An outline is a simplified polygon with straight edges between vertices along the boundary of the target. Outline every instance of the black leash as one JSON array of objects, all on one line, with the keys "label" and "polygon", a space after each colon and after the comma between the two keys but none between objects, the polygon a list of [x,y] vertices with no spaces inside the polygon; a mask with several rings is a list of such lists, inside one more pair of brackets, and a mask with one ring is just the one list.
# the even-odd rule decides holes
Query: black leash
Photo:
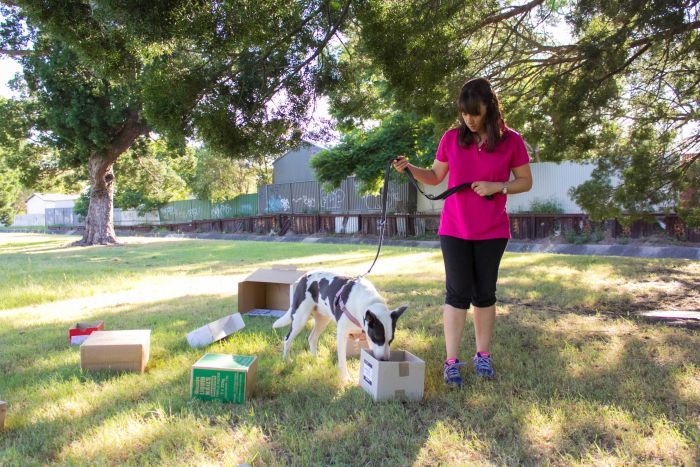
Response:
[{"label": "black leash", "polygon": [[361,278],[370,273],[378,258],[383,242],[386,225],[386,217],[388,197],[388,191],[389,177],[391,169],[391,165],[394,159],[393,158],[388,161],[385,169],[384,180],[382,191],[382,206],[381,217],[379,221],[379,242],[377,252],[373,261],[367,272],[357,277],[355,280]]},{"label": "black leash", "polygon": [[[410,169],[408,167],[403,171],[408,175],[409,180],[416,189],[425,197],[430,200],[442,200],[455,193],[465,188],[471,188],[472,182],[466,183],[461,184],[451,188],[437,195],[426,194],[419,186],[417,182]],[[492,195],[488,195],[483,198],[489,200],[493,200],[494,196]],[[394,161],[392,160],[390,163]]]},{"label": "black leash", "polygon": [[[376,262],[379,256],[383,243],[386,225],[386,220],[388,196],[388,191],[389,177],[392,163],[395,159],[393,158],[388,160],[385,171],[382,192],[382,206],[381,217],[379,221],[379,242],[377,252],[373,261],[368,271],[363,274],[356,277],[353,281],[361,278],[370,273]],[[442,200],[459,191],[466,188],[471,188],[472,182],[460,184],[445,191],[437,195],[426,194],[419,186],[410,169],[406,168],[404,171],[412,184],[423,196],[430,200]],[[490,200],[494,199],[494,195],[488,195],[483,198]]]}]

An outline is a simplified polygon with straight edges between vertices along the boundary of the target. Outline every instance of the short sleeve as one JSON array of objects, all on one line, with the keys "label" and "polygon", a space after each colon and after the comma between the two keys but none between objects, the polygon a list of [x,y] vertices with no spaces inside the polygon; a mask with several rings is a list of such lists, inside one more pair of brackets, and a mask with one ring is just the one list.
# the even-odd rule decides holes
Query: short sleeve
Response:
[{"label": "short sleeve", "polygon": [[524,141],[520,134],[513,132],[512,134],[515,138],[512,154],[509,167],[510,169],[524,165],[530,162],[530,157],[528,154],[526,146]]},{"label": "short sleeve", "polygon": [[441,162],[448,163],[448,153],[447,149],[449,146],[448,141],[449,130],[442,137],[437,149],[436,155],[435,159]]}]

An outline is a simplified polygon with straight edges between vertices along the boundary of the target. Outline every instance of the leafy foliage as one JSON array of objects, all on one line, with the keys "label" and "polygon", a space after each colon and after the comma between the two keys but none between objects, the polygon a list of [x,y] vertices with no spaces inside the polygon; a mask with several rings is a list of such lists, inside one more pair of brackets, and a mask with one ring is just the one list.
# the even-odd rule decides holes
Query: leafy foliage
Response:
[{"label": "leafy foliage", "polygon": [[218,202],[232,199],[239,195],[255,192],[259,182],[267,181],[266,177],[260,178],[265,170],[265,162],[263,158],[256,160],[239,160],[227,158],[206,148],[199,148],[196,152],[196,166],[189,182],[192,193],[197,199]]},{"label": "leafy foliage", "polygon": [[[381,179],[378,175],[384,173],[387,161],[399,155],[409,155],[415,164],[425,165],[431,162],[437,147],[434,140],[434,125],[430,119],[418,119],[416,115],[397,112],[391,115],[377,127],[367,131],[357,130],[347,134],[339,145],[329,150],[320,151],[313,156],[311,164],[318,178],[327,189],[337,188],[346,177],[355,174],[362,194],[379,192]],[[393,170],[393,177],[400,177]]]},{"label": "leafy foliage", "polygon": [[[681,159],[683,154],[698,152],[699,95],[700,51],[698,1],[660,5],[650,0],[643,2],[583,0],[571,3],[535,1],[517,5],[491,1],[463,2],[390,2],[367,0],[357,11],[357,25],[346,45],[349,50],[338,54],[340,77],[334,82],[336,95],[351,97],[332,99],[331,104],[343,122],[373,118],[372,106],[413,113],[422,118],[432,117],[438,135],[453,124],[456,114],[454,102],[462,82],[471,77],[487,76],[500,95],[507,123],[522,133],[537,161],[579,160],[599,162],[597,178],[579,190],[587,210],[595,217],[613,215],[631,220],[645,218],[647,213],[665,205],[672,209],[673,200],[691,182],[690,161]],[[561,21],[572,30],[569,43],[554,39],[546,27]],[[606,193],[605,180],[622,182]]]}]

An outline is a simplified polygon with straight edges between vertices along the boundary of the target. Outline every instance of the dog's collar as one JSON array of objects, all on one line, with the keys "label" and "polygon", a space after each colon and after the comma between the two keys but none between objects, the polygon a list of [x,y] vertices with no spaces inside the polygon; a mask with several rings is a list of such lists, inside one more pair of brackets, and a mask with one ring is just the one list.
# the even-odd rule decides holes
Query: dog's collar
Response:
[{"label": "dog's collar", "polygon": [[339,310],[354,324],[361,329],[363,335],[365,332],[363,327],[360,323],[348,310],[342,298],[342,294],[346,286],[347,286],[356,280],[350,280],[343,285],[339,290],[336,295],[334,302],[334,306]]}]

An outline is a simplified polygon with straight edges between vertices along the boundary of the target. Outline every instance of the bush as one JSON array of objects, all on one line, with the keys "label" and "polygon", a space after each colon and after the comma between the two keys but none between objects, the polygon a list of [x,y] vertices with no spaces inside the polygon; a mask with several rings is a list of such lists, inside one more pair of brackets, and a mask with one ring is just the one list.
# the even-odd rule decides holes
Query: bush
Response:
[{"label": "bush", "polygon": [[594,243],[599,243],[604,237],[604,230],[597,228],[589,232],[582,231],[580,232],[573,229],[565,231],[564,236],[567,242],[575,244]]},{"label": "bush", "polygon": [[559,200],[553,198],[546,200],[540,200],[536,198],[530,204],[529,212],[535,213],[554,214],[560,214],[564,212],[564,210]]}]

